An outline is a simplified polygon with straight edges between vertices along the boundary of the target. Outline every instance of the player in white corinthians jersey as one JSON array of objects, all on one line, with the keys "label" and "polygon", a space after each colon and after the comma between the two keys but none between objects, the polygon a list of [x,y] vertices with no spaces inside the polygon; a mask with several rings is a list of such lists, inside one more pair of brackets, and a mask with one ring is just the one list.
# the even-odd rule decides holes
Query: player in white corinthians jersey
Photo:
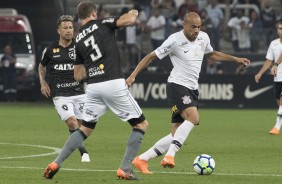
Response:
[{"label": "player in white corinthians jersey", "polygon": [[[266,59],[264,64],[259,72],[255,75],[255,79],[257,83],[258,83],[263,73],[273,64],[274,84],[275,95],[278,107],[280,107],[278,109],[275,126],[268,132],[273,135],[277,135],[280,133],[280,129],[282,124],[282,65],[278,66],[281,62],[282,58],[278,56],[282,53],[282,22],[278,22],[276,26],[277,26],[277,33],[279,37],[271,42],[266,55]],[[275,63],[272,62],[274,61]]]},{"label": "player in white corinthians jersey", "polygon": [[185,15],[182,30],[173,34],[158,48],[144,57],[126,81],[129,87],[134,82],[137,75],[156,58],[161,59],[168,55],[173,65],[173,68],[168,78],[167,87],[167,97],[171,106],[172,116],[171,122],[172,124],[172,128],[171,133],[161,139],[151,148],[133,160],[133,165],[143,173],[150,174],[147,161],[163,154],[165,155],[161,162],[161,166],[172,168],[175,166],[174,157],[176,153],[181,147],[191,131],[199,122],[199,116],[197,108],[198,94],[198,83],[199,75],[204,55],[212,59],[220,61],[232,61],[247,65],[251,62],[245,58],[240,58],[222,53],[223,52],[214,51],[210,43],[209,36],[204,32],[200,31],[201,25],[202,24],[201,19],[197,13],[192,12]]}]

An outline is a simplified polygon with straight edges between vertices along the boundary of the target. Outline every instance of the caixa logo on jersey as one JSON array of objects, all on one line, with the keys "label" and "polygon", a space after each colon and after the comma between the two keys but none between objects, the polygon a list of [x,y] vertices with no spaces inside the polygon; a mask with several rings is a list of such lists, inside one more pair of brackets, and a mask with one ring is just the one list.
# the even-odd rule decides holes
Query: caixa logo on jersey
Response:
[{"label": "caixa logo on jersey", "polygon": [[56,64],[55,66],[54,64],[54,69],[57,70],[74,70],[74,68],[73,64]]},{"label": "caixa logo on jersey", "polygon": [[79,85],[79,82],[77,81],[75,82],[67,83],[57,84],[57,88],[64,88],[71,87]]}]

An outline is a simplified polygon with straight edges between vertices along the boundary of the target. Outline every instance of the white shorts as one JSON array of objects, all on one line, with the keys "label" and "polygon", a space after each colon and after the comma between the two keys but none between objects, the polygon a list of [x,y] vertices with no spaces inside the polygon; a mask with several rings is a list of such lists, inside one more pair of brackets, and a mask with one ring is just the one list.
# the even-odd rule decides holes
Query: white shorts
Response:
[{"label": "white shorts", "polygon": [[130,93],[126,84],[125,79],[114,79],[116,80],[104,81],[106,82],[95,83],[87,85],[87,90],[86,88],[87,94],[86,101],[84,106],[83,115],[83,120],[87,122],[97,122],[100,117],[109,109],[115,114],[123,121],[129,120],[133,118],[138,118],[142,115],[142,111],[137,102]]},{"label": "white shorts", "polygon": [[62,121],[66,121],[69,117],[74,116],[78,119],[82,119],[83,108],[85,101],[86,96],[84,93],[83,95],[79,95],[66,97],[61,96],[55,97],[53,98],[53,102],[58,113],[62,120]]}]

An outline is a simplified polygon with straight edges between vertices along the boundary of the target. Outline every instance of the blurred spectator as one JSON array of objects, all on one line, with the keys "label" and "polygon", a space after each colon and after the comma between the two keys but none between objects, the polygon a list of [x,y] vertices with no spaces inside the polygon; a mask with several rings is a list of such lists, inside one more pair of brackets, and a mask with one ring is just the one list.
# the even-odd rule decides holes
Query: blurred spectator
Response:
[{"label": "blurred spectator", "polygon": [[213,26],[212,31],[213,29],[211,36],[210,34],[211,44],[213,46],[214,50],[220,50],[220,29],[222,29],[224,17],[223,18],[223,13],[221,9],[218,5],[217,0],[210,0],[210,3],[206,9],[208,16],[211,20]]},{"label": "blurred spectator", "polygon": [[194,12],[198,13],[198,9],[197,4],[195,1],[196,0],[184,0],[184,2],[179,6],[178,11],[178,17],[182,19],[182,21],[185,14],[190,12]]},{"label": "blurred spectator", "polygon": [[142,47],[141,41],[142,43],[142,34],[145,30],[147,19],[148,17],[145,12],[141,7],[139,4],[135,4],[133,8],[134,9],[138,10],[139,13],[137,18],[136,19],[136,39],[139,44],[140,42],[140,49],[142,52],[142,48],[141,45]]},{"label": "blurred spectator", "polygon": [[233,49],[235,52],[242,51],[248,51],[250,48],[250,44],[249,29],[248,25],[249,21],[249,18],[243,15],[243,10],[239,9],[237,9],[236,12],[236,16],[231,18],[228,22],[227,26],[230,28],[231,28],[231,37]]},{"label": "blurred spectator", "polygon": [[250,14],[250,20],[248,24],[250,37],[251,45],[250,51],[253,52],[257,52],[259,50],[260,40],[261,42],[262,28],[262,23],[259,16],[258,16],[257,12],[253,10]]},{"label": "blurred spectator", "polygon": [[276,15],[275,11],[272,6],[271,8],[270,2],[269,0],[265,0],[263,6],[263,7],[261,11],[261,17],[263,28],[263,33],[265,37],[265,43],[267,47],[268,47],[272,39],[273,40],[275,38],[276,32],[275,24],[276,22]]},{"label": "blurred spectator", "polygon": [[208,6],[208,1],[210,0],[196,0],[197,5],[198,9],[198,11],[200,11],[204,9]]},{"label": "blurred spectator", "polygon": [[147,23],[147,28],[150,32],[150,36],[152,45],[154,50],[160,46],[164,40],[165,38],[165,18],[162,14],[161,16],[160,12],[158,8],[153,10],[153,14],[149,19]]},{"label": "blurred spectator", "polygon": [[4,54],[1,59],[0,63],[0,67],[2,67],[3,75],[3,77],[4,97],[6,101],[11,102],[16,101],[17,97],[17,92],[16,73],[16,67],[15,69],[16,61],[16,57],[12,50],[11,46],[10,45],[6,45],[4,48]]},{"label": "blurred spectator", "polygon": [[175,20],[176,12],[176,4],[174,0],[152,0],[152,6],[154,9],[157,8],[160,10],[160,14],[164,16],[165,18],[166,23],[165,26],[165,38],[167,38],[172,32],[171,25],[173,21],[174,18]]},{"label": "blurred spectator", "polygon": [[202,23],[201,30],[205,32],[209,35],[211,34],[213,26],[209,17],[208,17],[206,9],[202,9],[199,14],[202,20]]},{"label": "blurred spectator", "polygon": [[109,12],[104,8],[103,4],[100,4],[98,9],[97,12],[97,19],[100,20],[102,19],[110,16]]},{"label": "blurred spectator", "polygon": [[[163,42],[165,39],[165,25],[166,23],[165,18],[164,16],[160,14],[160,12],[158,8],[154,9],[153,10],[153,14],[149,19],[147,23],[147,27],[146,28],[150,31],[150,35],[151,41],[153,48],[153,50],[157,49]],[[155,65],[159,62],[153,62],[148,69],[149,71],[156,72],[159,68]]]},{"label": "blurred spectator", "polygon": [[221,74],[225,73],[223,71],[223,66],[221,62],[213,60],[209,58],[207,58],[206,73],[209,74]]},{"label": "blurred spectator", "polygon": [[141,9],[145,12],[145,13],[148,18],[151,14],[151,0],[132,0],[133,4],[138,5],[139,5]]}]

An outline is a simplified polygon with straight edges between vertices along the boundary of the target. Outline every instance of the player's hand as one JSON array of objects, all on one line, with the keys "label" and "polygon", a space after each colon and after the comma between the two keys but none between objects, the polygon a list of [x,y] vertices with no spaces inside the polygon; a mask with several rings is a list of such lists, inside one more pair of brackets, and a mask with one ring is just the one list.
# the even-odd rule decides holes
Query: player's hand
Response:
[{"label": "player's hand", "polygon": [[50,96],[51,92],[49,85],[47,83],[41,86],[41,91],[42,95],[46,97],[47,98]]},{"label": "player's hand", "polygon": [[275,76],[276,78],[277,72],[277,67],[278,69],[277,65],[273,65],[273,67],[271,69],[271,74]]},{"label": "player's hand", "polygon": [[136,80],[135,79],[134,77],[128,77],[126,80],[126,85],[127,83],[128,87],[131,87],[132,83]]},{"label": "player's hand", "polygon": [[262,75],[258,73],[258,74],[255,75],[255,79],[256,83],[259,83],[259,81]]},{"label": "player's hand", "polygon": [[250,64],[250,60],[246,58],[237,58],[237,62],[238,62],[244,65],[245,66],[249,65]]}]

